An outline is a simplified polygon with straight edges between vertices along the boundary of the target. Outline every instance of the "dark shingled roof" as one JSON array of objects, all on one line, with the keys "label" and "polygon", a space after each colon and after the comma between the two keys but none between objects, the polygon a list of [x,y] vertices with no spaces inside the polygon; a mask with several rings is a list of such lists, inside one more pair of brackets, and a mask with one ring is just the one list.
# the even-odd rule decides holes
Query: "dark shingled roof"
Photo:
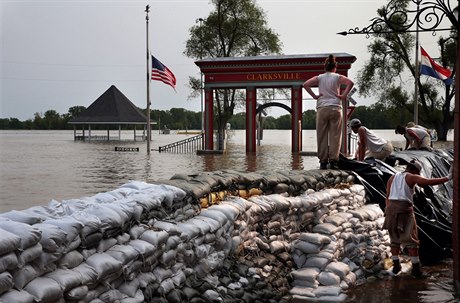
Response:
[{"label": "dark shingled roof", "polygon": [[147,118],[124,94],[113,85],[108,89],[85,110],[77,117],[68,122],[70,124],[145,124],[147,119]]}]

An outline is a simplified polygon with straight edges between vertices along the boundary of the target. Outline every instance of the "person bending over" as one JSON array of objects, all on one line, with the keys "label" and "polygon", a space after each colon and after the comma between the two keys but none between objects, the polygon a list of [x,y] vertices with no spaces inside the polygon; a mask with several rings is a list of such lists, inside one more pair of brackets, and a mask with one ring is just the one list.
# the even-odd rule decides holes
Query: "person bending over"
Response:
[{"label": "person bending over", "polygon": [[415,128],[417,127],[409,128],[399,125],[398,125],[395,130],[395,134],[400,134],[404,136],[406,140],[405,151],[409,148],[411,149],[432,151],[431,144],[431,138],[427,131],[421,128]]},{"label": "person bending over", "polygon": [[350,127],[355,134],[358,134],[358,147],[356,153],[356,159],[361,161],[367,158],[373,158],[378,159],[383,161],[392,153],[393,149],[393,145],[388,141],[378,136],[372,131],[367,128],[368,127],[363,126],[360,120],[355,118],[350,121]]}]

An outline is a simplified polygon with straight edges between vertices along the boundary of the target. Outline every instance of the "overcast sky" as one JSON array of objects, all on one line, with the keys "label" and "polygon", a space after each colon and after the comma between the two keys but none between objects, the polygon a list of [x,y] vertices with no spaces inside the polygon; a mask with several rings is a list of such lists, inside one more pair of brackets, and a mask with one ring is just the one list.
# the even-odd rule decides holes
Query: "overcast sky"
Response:
[{"label": "overcast sky", "polygon": [[[146,26],[144,9],[147,4],[151,5],[149,32],[150,50],[161,62],[170,68],[177,78],[177,93],[170,87],[156,80],[150,83],[152,109],[168,110],[173,107],[201,111],[200,98],[188,100],[190,92],[187,86],[188,76],[199,76],[199,70],[192,59],[187,58],[183,54],[190,27],[196,24],[197,18],[206,18],[213,7],[208,0],[119,1],[115,0],[1,0],[1,49],[0,118],[14,117],[21,120],[32,119],[36,112],[43,113],[52,108],[61,114],[67,113],[70,107],[80,105],[87,107],[112,85],[117,86],[137,107],[146,108]],[[258,4],[266,14],[268,25],[278,34],[283,45],[282,53],[289,55],[345,52],[358,57],[348,74],[353,79],[369,57],[366,46],[371,42],[362,35],[340,36],[335,33],[357,27],[361,28],[369,24],[371,19],[376,16],[376,10],[388,2],[384,0],[256,0]],[[419,42],[432,57],[439,57],[436,45],[437,38],[428,33],[422,33]],[[375,100],[358,98],[358,105],[370,105]],[[304,101],[304,110],[313,108],[314,101]],[[288,113],[271,109],[268,113],[275,116]]]}]

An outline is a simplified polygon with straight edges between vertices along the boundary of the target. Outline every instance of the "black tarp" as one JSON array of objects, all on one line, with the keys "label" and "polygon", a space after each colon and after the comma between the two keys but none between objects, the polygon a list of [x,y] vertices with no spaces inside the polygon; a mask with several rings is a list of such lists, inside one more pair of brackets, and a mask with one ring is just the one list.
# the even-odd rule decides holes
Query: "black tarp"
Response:
[{"label": "black tarp", "polygon": [[[385,209],[386,186],[388,179],[398,171],[403,171],[410,160],[417,159],[422,165],[422,176],[428,178],[437,178],[447,176],[453,160],[453,150],[436,150],[432,151],[410,150],[393,152],[390,158],[385,162],[373,159],[367,159],[363,161],[350,160],[345,157],[341,157],[339,164],[340,169],[352,171],[358,181],[365,187],[369,203],[378,203],[383,210]],[[414,198],[414,209],[419,231],[420,245],[420,259],[425,264],[432,264],[452,256],[452,195],[453,185],[450,181],[443,184],[434,186],[416,187]]]}]

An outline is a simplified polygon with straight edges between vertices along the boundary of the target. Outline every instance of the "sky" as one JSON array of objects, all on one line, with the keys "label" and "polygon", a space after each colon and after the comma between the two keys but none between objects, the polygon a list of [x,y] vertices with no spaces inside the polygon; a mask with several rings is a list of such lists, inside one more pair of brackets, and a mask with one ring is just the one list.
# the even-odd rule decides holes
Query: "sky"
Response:
[{"label": "sky", "polygon": [[[176,92],[170,87],[158,81],[150,82],[151,109],[168,110],[172,108],[183,108],[197,112],[201,111],[201,97],[189,99],[190,91],[187,85],[189,76],[199,77],[199,70],[194,61],[183,54],[190,27],[197,24],[197,18],[206,18],[215,7],[207,0],[160,0],[154,1],[96,0],[0,0],[1,63],[0,94],[0,118],[33,119],[35,113],[43,114],[51,109],[65,115],[70,107],[79,105],[87,107],[112,85],[116,86],[138,107],[145,108],[147,91],[146,70],[146,27],[145,8],[147,4],[151,7],[149,15],[149,48],[152,54],[171,70],[177,78]],[[337,53],[349,53],[357,58],[349,72],[349,77],[355,79],[358,72],[369,58],[366,46],[372,41],[363,35],[340,36],[335,33],[357,27],[362,28],[370,24],[378,9],[386,4],[387,0],[255,0],[265,13],[268,26],[277,33],[283,46],[282,53],[288,55]],[[421,33],[419,42],[432,57],[438,57],[437,38],[430,33]],[[354,95],[359,105],[370,105],[375,102],[375,98],[364,98]],[[273,107],[268,109],[269,115],[276,116],[288,113]],[[314,109],[314,101],[305,100],[303,110]]]}]

